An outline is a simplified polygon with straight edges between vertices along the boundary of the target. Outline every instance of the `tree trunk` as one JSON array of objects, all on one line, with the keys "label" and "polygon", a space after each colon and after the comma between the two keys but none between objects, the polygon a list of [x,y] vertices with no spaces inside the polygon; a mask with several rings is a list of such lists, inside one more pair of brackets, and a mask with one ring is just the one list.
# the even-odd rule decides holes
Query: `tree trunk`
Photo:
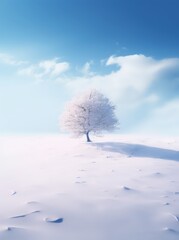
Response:
[{"label": "tree trunk", "polygon": [[89,137],[89,132],[86,133],[87,142],[91,142],[90,138]]}]

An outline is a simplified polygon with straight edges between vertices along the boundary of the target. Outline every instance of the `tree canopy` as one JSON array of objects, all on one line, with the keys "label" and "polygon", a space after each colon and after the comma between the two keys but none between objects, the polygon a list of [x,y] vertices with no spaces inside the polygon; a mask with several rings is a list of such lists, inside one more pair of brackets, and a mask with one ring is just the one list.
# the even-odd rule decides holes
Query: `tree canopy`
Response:
[{"label": "tree canopy", "polygon": [[86,135],[88,143],[91,141],[89,135],[91,133],[99,133],[103,131],[111,131],[115,129],[118,125],[118,121],[115,114],[115,107],[110,101],[110,100],[101,93],[96,90],[90,90],[79,96],[78,96],[70,102],[67,105],[61,120],[62,127],[66,130],[73,133],[76,136]]}]

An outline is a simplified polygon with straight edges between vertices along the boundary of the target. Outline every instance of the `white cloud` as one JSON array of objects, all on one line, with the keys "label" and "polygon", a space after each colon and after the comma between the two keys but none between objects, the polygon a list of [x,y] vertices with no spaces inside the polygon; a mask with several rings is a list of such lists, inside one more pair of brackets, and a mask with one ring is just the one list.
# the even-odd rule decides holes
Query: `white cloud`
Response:
[{"label": "white cloud", "polygon": [[112,56],[107,60],[106,65],[112,65],[116,64],[119,68],[119,70],[115,72],[118,78],[118,82],[124,86],[124,88],[129,87],[134,89],[138,92],[136,93],[141,93],[145,91],[149,86],[152,82],[159,78],[161,74],[165,71],[178,67],[179,67],[179,59],[172,59],[156,60],[150,57],[147,57],[143,55],[139,55],[135,54],[136,55],[132,55],[116,57]]},{"label": "white cloud", "polygon": [[82,68],[82,70],[81,71],[83,75],[88,76],[93,76],[94,74],[95,73],[91,71],[91,67],[93,63],[93,61],[88,61],[90,62],[86,62]]},{"label": "white cloud", "polygon": [[26,61],[20,61],[16,59],[12,56],[8,54],[2,53],[0,53],[0,62],[4,64],[16,66],[20,66],[27,63]]},{"label": "white cloud", "polygon": [[59,61],[59,59],[57,58],[41,61],[35,64],[34,63],[30,63],[26,61],[17,60],[16,58],[8,54],[4,53],[0,53],[0,64],[6,65],[10,67],[14,67],[15,71],[18,76],[21,76],[31,78],[35,80],[42,81],[46,79],[56,79],[64,73],[69,70],[70,66],[71,65],[67,62],[63,61]]},{"label": "white cloud", "polygon": [[[117,70],[105,75],[96,74],[92,76],[80,76],[74,77],[68,80],[66,84],[71,91],[78,92],[82,89],[90,87],[95,87],[102,90],[112,96],[113,100],[120,100],[125,99],[135,100],[145,94],[151,84],[155,81],[161,78],[162,74],[179,67],[179,59],[175,58],[159,60],[156,60],[150,57],[147,57],[143,55],[139,55],[135,54],[137,55],[132,55],[119,57],[111,56],[106,62],[106,66],[112,65],[116,64],[119,68]],[[90,65],[86,65],[86,69],[88,69]]]},{"label": "white cloud", "polygon": [[166,68],[171,69],[176,62],[179,66],[179,59],[169,59],[164,61],[162,60],[154,60],[153,58],[142,55],[128,55],[130,56],[118,57],[110,56],[105,65],[111,65],[115,64],[119,67],[117,70],[105,75],[98,74],[91,76],[82,76],[71,78],[66,84],[68,88],[72,91],[78,92],[81,89],[92,87],[100,89],[112,96],[112,99],[116,101],[124,99],[128,99],[132,101],[136,100],[142,95],[143,95],[153,81],[155,81]]},{"label": "white cloud", "polygon": [[42,61],[36,64],[28,66],[28,67],[20,69],[18,72],[19,75],[31,77],[38,80],[42,80],[48,78],[56,78],[60,76],[60,75],[68,70],[70,66],[68,62],[59,62],[58,58],[54,58],[56,59]]},{"label": "white cloud", "polygon": [[58,62],[58,60],[56,57],[55,59],[43,61],[39,63],[39,67],[44,70],[44,75],[46,74],[50,74],[52,76],[57,76],[64,72],[66,72],[69,68],[69,63],[67,62]]},{"label": "white cloud", "polygon": [[35,73],[35,67],[33,67],[32,65],[30,66],[19,70],[18,73],[21,75],[29,76],[29,77],[34,75]]}]

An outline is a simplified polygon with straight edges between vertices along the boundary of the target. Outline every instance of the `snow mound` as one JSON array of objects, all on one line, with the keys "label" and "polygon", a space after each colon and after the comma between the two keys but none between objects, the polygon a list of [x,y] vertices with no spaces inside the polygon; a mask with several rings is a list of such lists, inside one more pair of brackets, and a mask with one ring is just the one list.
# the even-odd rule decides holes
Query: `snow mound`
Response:
[{"label": "snow mound", "polygon": [[48,223],[62,223],[63,222],[63,218],[56,218],[53,217],[49,218],[45,218],[44,221]]}]

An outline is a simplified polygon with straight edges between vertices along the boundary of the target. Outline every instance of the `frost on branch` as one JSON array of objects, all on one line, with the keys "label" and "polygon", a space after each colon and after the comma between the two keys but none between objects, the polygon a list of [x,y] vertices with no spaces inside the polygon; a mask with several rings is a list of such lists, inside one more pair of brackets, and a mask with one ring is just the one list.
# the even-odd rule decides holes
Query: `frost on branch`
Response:
[{"label": "frost on branch", "polygon": [[67,105],[61,120],[61,124],[64,129],[72,133],[76,136],[86,135],[88,143],[90,142],[89,133],[99,133],[102,131],[110,131],[114,129],[118,125],[118,121],[115,115],[115,107],[111,103],[108,98],[101,93],[96,90],[91,90],[86,92],[82,95],[77,97],[73,100]]}]

